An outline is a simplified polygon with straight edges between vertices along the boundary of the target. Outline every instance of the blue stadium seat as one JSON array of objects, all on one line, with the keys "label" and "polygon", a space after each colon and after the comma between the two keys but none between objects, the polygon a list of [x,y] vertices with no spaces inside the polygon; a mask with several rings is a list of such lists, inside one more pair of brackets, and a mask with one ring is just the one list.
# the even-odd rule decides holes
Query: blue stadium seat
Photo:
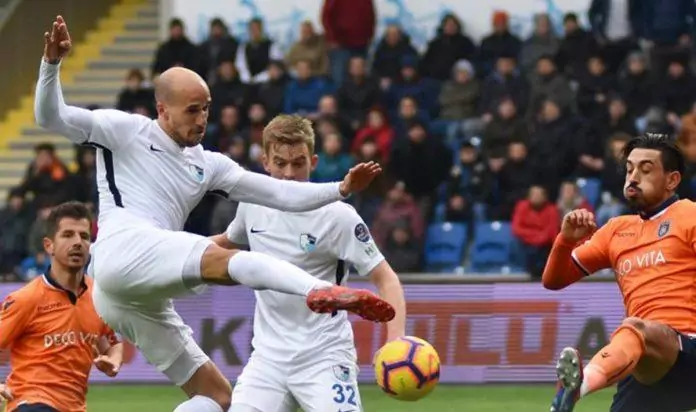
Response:
[{"label": "blue stadium seat", "polygon": [[599,179],[591,178],[579,178],[576,182],[581,192],[593,208],[597,208],[599,206],[599,202],[601,194],[601,182]]},{"label": "blue stadium seat", "polygon": [[447,210],[447,203],[443,201],[444,202],[440,202],[435,206],[434,211],[433,219],[432,223],[440,223],[445,221],[446,214]]},{"label": "blue stadium seat", "polygon": [[509,271],[511,264],[513,236],[512,238],[511,224],[508,222],[479,222],[475,226],[474,240],[470,255],[469,271],[480,273],[485,273]]},{"label": "blue stadium seat", "polygon": [[457,223],[443,222],[445,223],[436,223],[429,225],[426,236],[425,251],[425,262],[428,271],[441,272],[452,271],[461,265],[462,257],[466,246],[468,242],[467,233],[467,224]]}]

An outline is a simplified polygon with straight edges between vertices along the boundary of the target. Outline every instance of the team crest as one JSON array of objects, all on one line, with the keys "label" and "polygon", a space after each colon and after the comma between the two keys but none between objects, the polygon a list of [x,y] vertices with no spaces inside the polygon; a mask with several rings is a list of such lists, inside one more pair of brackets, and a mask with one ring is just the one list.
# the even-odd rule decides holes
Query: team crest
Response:
[{"label": "team crest", "polygon": [[369,242],[371,238],[369,230],[365,224],[364,223],[360,223],[355,226],[354,231],[354,236],[361,242],[365,243]]},{"label": "team crest", "polygon": [[300,235],[300,245],[301,249],[307,253],[314,251],[316,247],[317,239],[316,237],[308,233],[304,233]]},{"label": "team crest", "polygon": [[350,368],[342,365],[335,365],[333,368],[334,373],[336,377],[339,381],[345,382],[349,382],[350,380]]},{"label": "team crest", "polygon": [[192,175],[198,182],[202,182],[204,179],[204,172],[203,168],[193,164],[189,164],[189,170]]},{"label": "team crest", "polygon": [[661,223],[658,229],[658,236],[659,238],[663,237],[669,232],[670,228],[670,221],[666,221]]}]

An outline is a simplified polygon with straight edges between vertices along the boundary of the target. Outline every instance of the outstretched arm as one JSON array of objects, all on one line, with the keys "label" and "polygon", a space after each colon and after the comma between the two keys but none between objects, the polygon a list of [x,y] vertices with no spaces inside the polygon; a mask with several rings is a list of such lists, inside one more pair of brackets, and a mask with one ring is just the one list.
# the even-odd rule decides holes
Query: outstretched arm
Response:
[{"label": "outstretched arm", "polygon": [[301,212],[313,210],[334,202],[342,200],[351,194],[365,189],[378,173],[382,172],[380,166],[372,162],[360,164],[352,168],[342,182],[328,183],[315,183],[280,180],[262,174],[247,171],[223,154],[208,152],[214,171],[211,186],[211,190],[224,193],[228,198],[236,201],[260,205],[284,211],[295,212]]},{"label": "outstretched arm", "polygon": [[38,82],[35,93],[35,102],[34,111],[37,124],[41,127],[64,136],[77,144],[87,143],[94,124],[94,113],[86,109],[67,105],[64,100],[59,78],[60,63],[52,64],[43,59],[41,63]]}]

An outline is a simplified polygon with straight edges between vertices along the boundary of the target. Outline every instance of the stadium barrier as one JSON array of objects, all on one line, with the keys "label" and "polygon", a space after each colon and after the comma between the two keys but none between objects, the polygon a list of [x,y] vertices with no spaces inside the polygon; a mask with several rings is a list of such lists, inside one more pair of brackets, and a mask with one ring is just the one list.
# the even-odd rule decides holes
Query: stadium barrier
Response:
[{"label": "stadium barrier", "polygon": [[[457,276],[428,275],[403,277],[408,309],[408,333],[427,339],[438,349],[442,362],[442,381],[448,383],[553,382],[555,357],[562,347],[570,345],[579,347],[584,355],[591,356],[607,342],[608,337],[625,315],[619,288],[612,282],[582,282],[563,291],[547,291],[536,283],[510,283],[488,274],[487,280]],[[251,351],[252,325],[255,301],[253,291],[243,287],[212,287],[201,295],[176,300],[176,308],[193,330],[196,339],[229,378],[233,380],[239,375]],[[360,381],[375,382],[371,365],[372,356],[383,341],[386,331],[384,326],[352,318],[360,368]],[[125,364],[116,380],[122,382],[166,382],[165,378],[129,345]],[[0,293],[2,297],[21,286],[17,284],[0,284]],[[96,371],[91,378],[94,382],[112,381]],[[4,377],[10,371],[5,354],[0,371]],[[353,286],[373,288],[370,284],[354,281]],[[466,280],[478,280],[473,285]]]}]

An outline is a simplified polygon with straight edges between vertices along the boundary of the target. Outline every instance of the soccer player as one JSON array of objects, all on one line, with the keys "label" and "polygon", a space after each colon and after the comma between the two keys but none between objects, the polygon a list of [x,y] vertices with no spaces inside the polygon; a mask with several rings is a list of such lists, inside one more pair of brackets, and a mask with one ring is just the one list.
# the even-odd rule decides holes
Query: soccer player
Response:
[{"label": "soccer player", "polygon": [[601,269],[612,268],[624,298],[627,317],[611,336],[610,343],[599,351],[584,368],[581,355],[573,348],[563,348],[557,363],[559,388],[551,408],[553,412],[571,412],[578,399],[596,391],[619,384],[611,408],[611,412],[664,412],[692,410],[696,407],[696,391],[693,386],[696,379],[696,305],[693,298],[696,293],[696,225],[693,218],[696,214],[696,205],[688,200],[679,200],[675,192],[684,174],[685,162],[681,151],[668,136],[649,134],[632,139],[623,150],[626,161],[625,198],[639,214],[616,217],[597,230],[594,216],[586,210],[574,210],[564,217],[560,234],[556,239],[543,275],[544,287],[554,290],[561,289]]},{"label": "soccer player", "polygon": [[85,411],[88,380],[92,364],[109,376],[116,376],[122,363],[123,347],[113,332],[96,313],[91,296],[92,280],[83,274],[89,251],[91,235],[91,217],[85,205],[77,202],[68,202],[55,207],[48,217],[44,249],[51,258],[51,266],[47,272],[8,296],[2,304],[0,316],[0,349],[9,349],[11,371],[4,385],[0,385],[0,397],[8,401],[7,410],[21,412]]},{"label": "soccer player", "polygon": [[[176,408],[176,412],[218,412],[228,410],[231,398],[231,385],[194,340],[191,330],[173,308],[173,298],[200,290],[206,284],[245,285],[255,289],[269,289],[305,297],[311,309],[322,313],[346,309],[373,321],[390,321],[395,309],[371,292],[340,287],[314,277],[294,265],[260,253],[225,249],[214,244],[211,239],[181,231],[188,215],[206,192],[216,192],[232,199],[295,211],[311,210],[342,199],[350,193],[364,189],[381,169],[375,164],[362,164],[353,168],[342,182],[321,184],[280,181],[264,175],[248,172],[224,155],[203,150],[200,143],[205,131],[211,99],[208,87],[198,75],[188,69],[174,68],[163,72],[155,86],[157,120],[113,110],[87,110],[65,104],[59,80],[59,65],[72,46],[66,23],[59,15],[45,35],[45,46],[35,98],[35,115],[39,126],[68,137],[72,142],[97,146],[97,180],[100,198],[99,237],[92,246],[89,273],[94,275],[93,297],[96,310],[107,323],[136,346],[145,357],[188,395],[189,399]],[[290,123],[282,125],[292,131],[304,126]]]},{"label": "soccer player", "polygon": [[[357,384],[358,369],[352,329],[346,313],[316,314],[308,310],[301,297],[269,291],[257,291],[253,339],[254,352],[234,388],[231,412],[294,412],[298,406],[306,412],[347,411],[362,411]],[[364,222],[352,207],[342,202],[336,202],[313,211],[301,213],[284,212],[261,206],[241,203],[236,216],[225,233],[213,238],[220,246],[231,248],[248,245],[250,249],[284,259],[301,267],[320,279],[340,285],[346,283],[349,265],[353,265],[360,275],[368,276],[377,287],[380,295],[396,309],[396,316],[387,326],[387,340],[405,335],[405,307],[403,291],[399,279],[377,248]],[[318,160],[314,152],[315,136],[310,133],[268,133],[263,136],[263,160],[266,171],[276,179],[307,181]],[[300,119],[309,130],[312,123]],[[295,121],[296,117],[291,115],[287,121]]]}]

